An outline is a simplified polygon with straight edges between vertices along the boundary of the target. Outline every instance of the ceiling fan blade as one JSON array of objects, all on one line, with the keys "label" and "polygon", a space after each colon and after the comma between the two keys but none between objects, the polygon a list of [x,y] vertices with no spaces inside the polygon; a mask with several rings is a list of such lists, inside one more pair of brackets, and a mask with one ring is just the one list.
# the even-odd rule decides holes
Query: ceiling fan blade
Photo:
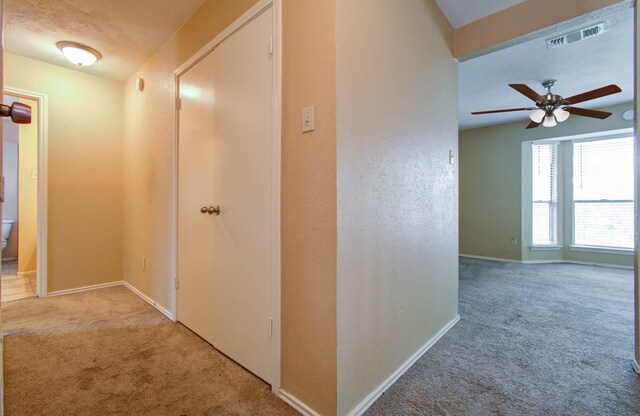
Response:
[{"label": "ceiling fan blade", "polygon": [[509,84],[509,86],[527,97],[536,102],[541,100],[541,96],[538,94],[532,89],[526,85],[524,84]]},{"label": "ceiling fan blade", "polygon": [[529,129],[536,128],[542,124],[540,123],[536,123],[535,121],[531,121],[527,126],[526,129]]},{"label": "ceiling fan blade", "polygon": [[611,85],[607,86],[590,91],[570,97],[563,99],[567,102],[571,104],[575,104],[609,95],[618,93],[622,91],[617,85]]},{"label": "ceiling fan blade", "polygon": [[474,112],[470,113],[473,115],[486,114],[496,113],[509,112],[519,111],[530,110],[534,110],[538,108],[533,107],[535,108],[518,108],[506,109],[494,110],[484,111]]},{"label": "ceiling fan blade", "polygon": [[570,107],[566,110],[575,115],[594,118],[601,119],[605,119],[612,115],[612,113],[608,112],[601,111],[581,108],[575,107]]}]

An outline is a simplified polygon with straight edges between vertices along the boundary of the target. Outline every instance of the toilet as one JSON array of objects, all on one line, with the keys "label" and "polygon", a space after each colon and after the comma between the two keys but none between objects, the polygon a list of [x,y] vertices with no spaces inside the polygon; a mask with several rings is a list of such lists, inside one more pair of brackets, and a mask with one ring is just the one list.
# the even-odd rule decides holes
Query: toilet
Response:
[{"label": "toilet", "polygon": [[4,250],[7,245],[8,241],[14,221],[12,220],[2,220],[2,250]]}]

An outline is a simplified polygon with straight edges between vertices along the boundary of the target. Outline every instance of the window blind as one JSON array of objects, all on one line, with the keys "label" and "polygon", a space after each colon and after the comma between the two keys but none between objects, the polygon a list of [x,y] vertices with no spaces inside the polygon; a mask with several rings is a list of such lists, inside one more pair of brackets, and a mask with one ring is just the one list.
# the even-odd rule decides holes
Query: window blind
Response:
[{"label": "window blind", "polygon": [[633,137],[580,142],[573,143],[573,185],[574,231],[573,242],[577,245],[622,248],[633,248],[634,244],[634,142]]},{"label": "window blind", "polygon": [[532,143],[532,245],[558,245],[558,189],[557,144],[540,144]]}]

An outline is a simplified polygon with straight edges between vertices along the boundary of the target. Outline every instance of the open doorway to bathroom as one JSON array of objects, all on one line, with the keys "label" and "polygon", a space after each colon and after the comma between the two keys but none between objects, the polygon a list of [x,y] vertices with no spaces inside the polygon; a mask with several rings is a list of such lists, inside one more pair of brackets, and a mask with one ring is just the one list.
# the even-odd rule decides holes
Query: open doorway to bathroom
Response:
[{"label": "open doorway to bathroom", "polygon": [[[21,125],[13,123],[9,119],[4,119],[3,154],[3,175],[5,179],[5,199],[2,214],[2,255],[1,302],[13,301],[35,296],[38,292],[37,279],[38,183],[38,147],[39,135],[37,122]],[[34,121],[38,120],[38,102],[27,98],[5,94],[2,101],[10,106],[15,100],[28,105],[32,108]]]}]

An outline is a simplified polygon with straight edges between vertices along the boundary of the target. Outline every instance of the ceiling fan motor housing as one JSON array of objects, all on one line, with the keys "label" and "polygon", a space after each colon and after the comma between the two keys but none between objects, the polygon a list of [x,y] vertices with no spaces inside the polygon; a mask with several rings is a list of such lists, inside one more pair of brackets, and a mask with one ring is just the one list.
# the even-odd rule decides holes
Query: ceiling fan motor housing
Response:
[{"label": "ceiling fan motor housing", "polygon": [[536,101],[536,106],[541,109],[548,111],[552,111],[564,105],[566,105],[564,100],[562,96],[556,95],[549,92],[543,96],[541,96],[541,100]]}]

